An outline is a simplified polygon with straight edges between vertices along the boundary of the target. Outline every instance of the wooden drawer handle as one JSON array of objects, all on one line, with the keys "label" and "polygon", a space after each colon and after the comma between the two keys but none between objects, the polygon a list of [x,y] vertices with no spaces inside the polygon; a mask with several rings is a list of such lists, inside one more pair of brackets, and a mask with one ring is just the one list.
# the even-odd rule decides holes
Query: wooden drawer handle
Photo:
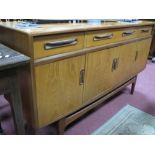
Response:
[{"label": "wooden drawer handle", "polygon": [[136,31],[125,31],[127,32],[123,32],[122,35],[123,37],[131,35]]},{"label": "wooden drawer handle", "polygon": [[111,33],[109,34],[98,35],[94,37],[94,41],[97,41],[107,39],[111,39],[113,36],[113,34]]},{"label": "wooden drawer handle", "polygon": [[44,44],[44,49],[47,50],[57,48],[68,46],[77,44],[77,39],[70,39],[68,40],[63,40],[59,41],[49,42]]},{"label": "wooden drawer handle", "polygon": [[149,32],[149,29],[143,29],[140,31],[144,33]]}]

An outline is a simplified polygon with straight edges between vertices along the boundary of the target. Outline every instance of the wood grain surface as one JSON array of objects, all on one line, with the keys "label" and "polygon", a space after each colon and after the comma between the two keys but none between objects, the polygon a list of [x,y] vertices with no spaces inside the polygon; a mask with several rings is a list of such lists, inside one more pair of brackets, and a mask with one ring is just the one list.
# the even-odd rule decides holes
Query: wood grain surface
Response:
[{"label": "wood grain surface", "polygon": [[77,57],[63,60],[48,64],[35,67],[36,86],[37,106],[38,116],[39,126],[44,126],[74,111],[78,108],[82,106],[82,101],[83,85],[79,85],[80,75],[80,71],[85,68],[84,67],[85,59],[84,55],[79,57]]}]

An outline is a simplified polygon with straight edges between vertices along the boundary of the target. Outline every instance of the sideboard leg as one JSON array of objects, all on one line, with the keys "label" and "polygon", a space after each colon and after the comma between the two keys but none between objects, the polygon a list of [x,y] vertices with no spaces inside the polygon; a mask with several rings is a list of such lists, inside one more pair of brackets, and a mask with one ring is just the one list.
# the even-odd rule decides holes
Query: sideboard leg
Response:
[{"label": "sideboard leg", "polygon": [[58,134],[61,135],[65,134],[64,133],[65,127],[65,118],[64,118],[58,121],[58,128],[57,131],[58,129]]},{"label": "sideboard leg", "polygon": [[131,92],[129,93],[133,94],[135,89],[137,78],[138,77],[135,77],[135,81],[132,83],[131,88]]}]

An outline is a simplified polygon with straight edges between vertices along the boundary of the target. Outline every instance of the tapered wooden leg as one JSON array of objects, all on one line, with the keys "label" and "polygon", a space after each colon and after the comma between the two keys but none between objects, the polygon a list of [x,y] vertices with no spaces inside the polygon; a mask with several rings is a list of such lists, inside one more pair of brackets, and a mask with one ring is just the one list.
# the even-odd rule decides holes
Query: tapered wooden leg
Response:
[{"label": "tapered wooden leg", "polygon": [[138,77],[135,77],[135,81],[132,83],[131,88],[131,92],[129,93],[133,94],[135,89],[137,78]]},{"label": "tapered wooden leg", "polygon": [[58,129],[58,134],[61,135],[65,134],[64,133],[65,127],[65,118],[64,118],[58,121],[58,128],[57,131]]},{"label": "tapered wooden leg", "polygon": [[20,93],[20,88],[18,83],[17,78],[18,77],[14,76],[13,77],[12,76],[10,81],[11,89],[11,108],[13,116],[14,124],[15,124],[16,134],[22,135],[25,134],[24,120],[22,110],[22,105]]}]

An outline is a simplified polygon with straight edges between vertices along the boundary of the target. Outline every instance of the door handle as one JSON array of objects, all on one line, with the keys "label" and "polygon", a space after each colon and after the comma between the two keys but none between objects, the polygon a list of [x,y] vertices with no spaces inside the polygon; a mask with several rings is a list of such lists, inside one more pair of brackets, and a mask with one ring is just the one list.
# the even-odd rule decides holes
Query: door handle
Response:
[{"label": "door handle", "polygon": [[135,61],[137,61],[138,57],[138,51],[136,51],[135,57]]},{"label": "door handle", "polygon": [[119,62],[119,58],[114,58],[112,64],[112,72],[118,68]]},{"label": "door handle", "polygon": [[80,72],[79,84],[82,85],[84,84],[84,79],[85,73],[85,69],[82,69]]},{"label": "door handle", "polygon": [[112,72],[116,69],[116,58],[114,58],[112,62],[112,70],[111,68]]}]

